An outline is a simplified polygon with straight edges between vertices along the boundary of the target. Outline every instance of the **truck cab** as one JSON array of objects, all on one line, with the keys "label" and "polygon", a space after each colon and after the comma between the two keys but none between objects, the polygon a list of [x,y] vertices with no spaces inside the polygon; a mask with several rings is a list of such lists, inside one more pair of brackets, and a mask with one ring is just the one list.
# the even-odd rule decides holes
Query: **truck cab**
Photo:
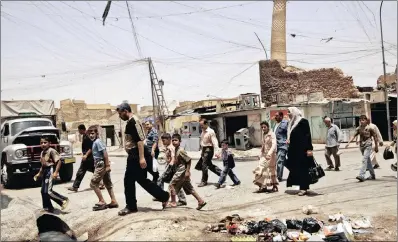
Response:
[{"label": "truck cab", "polygon": [[59,174],[62,181],[71,181],[73,173],[73,163],[75,163],[75,159],[73,156],[73,149],[70,141],[61,141],[60,138],[61,131],[53,125],[53,121],[49,118],[33,117],[16,117],[18,118],[6,119],[2,122],[0,134],[1,166],[1,183],[10,188],[17,180],[18,174],[24,173],[33,176],[37,173],[41,166],[40,159],[41,150],[40,143],[41,136],[49,136],[51,140],[51,147],[55,149],[60,153],[62,165]]}]

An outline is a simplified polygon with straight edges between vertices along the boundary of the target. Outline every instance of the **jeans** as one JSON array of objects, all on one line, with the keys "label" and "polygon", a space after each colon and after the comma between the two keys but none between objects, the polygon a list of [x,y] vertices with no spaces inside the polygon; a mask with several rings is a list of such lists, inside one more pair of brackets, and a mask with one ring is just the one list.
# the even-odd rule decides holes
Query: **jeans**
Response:
[{"label": "jeans", "polygon": [[54,191],[53,190],[53,167],[47,167],[43,169],[42,185],[41,192],[43,205],[43,209],[54,210],[54,208],[51,202],[52,199],[55,202],[60,206],[62,206],[64,201],[66,201],[68,198],[61,195]]},{"label": "jeans", "polygon": [[[341,165],[340,160],[340,156],[338,155],[339,147],[340,146],[336,146],[334,147],[325,147],[325,156],[327,163],[328,166],[331,167],[339,168]],[[334,166],[330,156],[333,155],[335,161],[335,165]]]},{"label": "jeans", "polygon": [[283,177],[283,172],[286,159],[287,150],[283,149],[278,149],[277,152],[277,177],[280,181]]},{"label": "jeans", "polygon": [[227,174],[229,176],[235,185],[239,184],[240,182],[236,175],[233,171],[233,170],[228,167],[228,164],[224,164],[223,170],[222,171],[220,175],[219,182],[218,180],[219,185],[221,185],[225,182]]},{"label": "jeans", "polygon": [[[165,191],[155,183],[151,181],[147,178],[147,169],[143,169],[140,167],[139,160],[138,148],[133,148],[130,152],[127,159],[127,165],[125,174],[124,179],[124,186],[125,190],[124,190],[126,202],[127,207],[132,210],[137,210],[136,189],[136,182],[145,190],[151,195],[158,200],[162,202],[167,202],[169,198],[169,193]],[[147,161],[147,162],[148,166],[153,164]]]},{"label": "jeans", "polygon": [[203,147],[202,150],[202,181],[203,183],[207,183],[208,179],[208,170],[210,170],[217,175],[220,176],[222,171],[221,169],[212,163],[212,159],[214,154],[214,148],[212,147]]},{"label": "jeans", "polygon": [[366,146],[364,147],[360,147],[360,150],[363,156],[361,169],[360,170],[359,177],[364,178],[365,178],[365,174],[367,169],[369,170],[371,176],[375,176],[375,173],[373,167],[371,163],[371,158],[370,158],[372,151],[372,146]]}]

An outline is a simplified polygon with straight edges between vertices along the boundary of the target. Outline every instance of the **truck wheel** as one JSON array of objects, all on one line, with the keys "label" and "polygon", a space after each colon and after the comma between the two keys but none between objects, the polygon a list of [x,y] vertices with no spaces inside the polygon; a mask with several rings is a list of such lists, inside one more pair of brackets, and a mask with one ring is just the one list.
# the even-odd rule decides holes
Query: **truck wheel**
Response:
[{"label": "truck wheel", "polygon": [[6,188],[11,188],[15,185],[15,181],[14,176],[15,178],[14,172],[15,171],[4,162],[2,165],[1,174],[1,182],[4,186]]},{"label": "truck wheel", "polygon": [[71,181],[73,174],[73,163],[71,164],[62,164],[59,174],[60,178],[61,178],[62,182],[67,182]]}]

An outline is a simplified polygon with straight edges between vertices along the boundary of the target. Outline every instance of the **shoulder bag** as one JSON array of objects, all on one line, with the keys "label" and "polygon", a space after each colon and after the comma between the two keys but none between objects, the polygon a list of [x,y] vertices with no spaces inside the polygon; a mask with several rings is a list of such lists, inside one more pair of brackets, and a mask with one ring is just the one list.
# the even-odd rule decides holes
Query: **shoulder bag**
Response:
[{"label": "shoulder bag", "polygon": [[394,155],[392,149],[391,151],[390,147],[386,147],[383,153],[383,157],[385,160],[394,159]]}]

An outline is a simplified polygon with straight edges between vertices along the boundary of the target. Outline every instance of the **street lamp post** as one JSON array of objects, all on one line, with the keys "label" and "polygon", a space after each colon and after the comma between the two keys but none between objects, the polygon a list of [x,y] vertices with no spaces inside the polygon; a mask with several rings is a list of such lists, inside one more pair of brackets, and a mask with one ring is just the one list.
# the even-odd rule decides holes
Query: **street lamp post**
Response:
[{"label": "street lamp post", "polygon": [[383,0],[382,0],[380,6],[380,24],[381,42],[382,50],[383,66],[383,70],[384,88],[384,92],[386,107],[388,134],[388,138],[390,142],[391,140],[391,124],[390,119],[389,100],[387,87],[386,76],[386,67],[384,49],[384,43],[382,25],[382,10]]}]

